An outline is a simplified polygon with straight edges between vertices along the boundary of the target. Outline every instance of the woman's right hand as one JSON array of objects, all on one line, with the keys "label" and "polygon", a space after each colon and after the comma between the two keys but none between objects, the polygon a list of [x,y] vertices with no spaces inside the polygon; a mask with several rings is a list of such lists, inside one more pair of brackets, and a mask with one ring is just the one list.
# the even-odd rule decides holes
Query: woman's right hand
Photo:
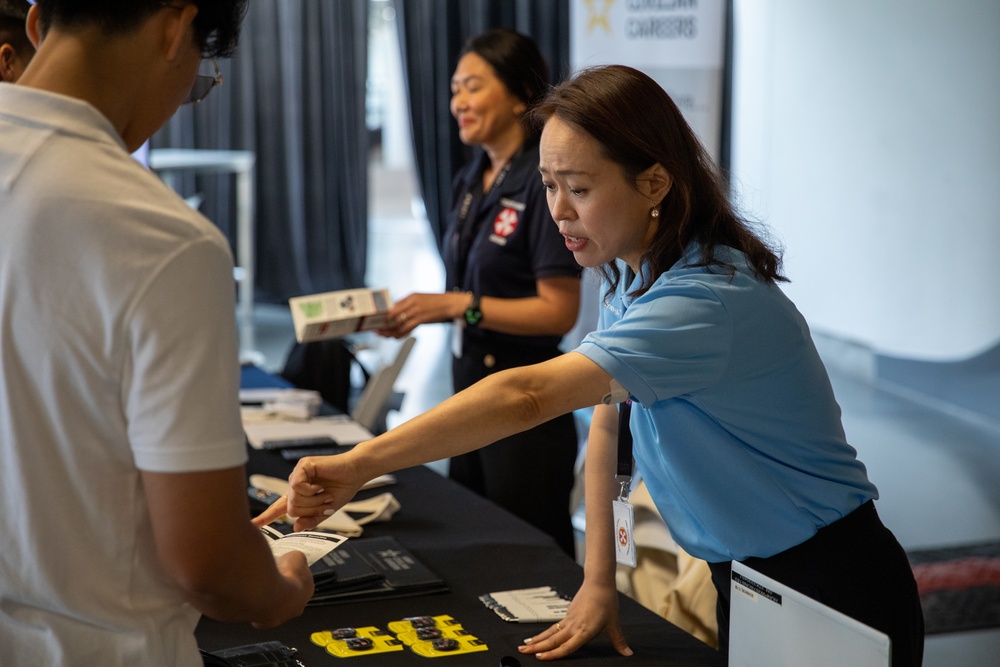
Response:
[{"label": "woman's right hand", "polygon": [[289,478],[290,491],[252,520],[256,526],[264,526],[286,515],[295,519],[294,531],[311,530],[352,499],[367,479],[361,479],[349,459],[349,453],[329,456],[307,457],[300,459]]},{"label": "woman's right hand", "polygon": [[396,302],[387,315],[388,326],[377,330],[378,334],[389,337],[398,338],[405,337],[421,324],[447,322],[462,316],[471,299],[469,294],[464,292],[446,292],[439,294],[417,293],[411,294]]}]

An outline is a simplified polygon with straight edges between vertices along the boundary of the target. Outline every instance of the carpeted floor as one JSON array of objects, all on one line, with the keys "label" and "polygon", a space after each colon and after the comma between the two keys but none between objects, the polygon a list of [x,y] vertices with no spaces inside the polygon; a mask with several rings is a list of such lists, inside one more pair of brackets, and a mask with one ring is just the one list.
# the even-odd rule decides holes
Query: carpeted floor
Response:
[{"label": "carpeted floor", "polygon": [[926,634],[966,631],[1000,626],[1000,541],[965,546],[908,552],[908,556],[916,579],[925,617]]}]

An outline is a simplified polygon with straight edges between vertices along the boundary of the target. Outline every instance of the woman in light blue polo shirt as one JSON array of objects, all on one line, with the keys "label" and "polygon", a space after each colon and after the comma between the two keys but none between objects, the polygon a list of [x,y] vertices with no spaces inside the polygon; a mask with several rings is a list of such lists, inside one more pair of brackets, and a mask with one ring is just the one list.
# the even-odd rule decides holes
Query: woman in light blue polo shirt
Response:
[{"label": "woman in light blue polo shirt", "polygon": [[[380,473],[484,445],[557,414],[596,404],[588,442],[586,473],[587,544],[584,581],[565,619],[527,641],[521,651],[546,660],[566,656],[603,631],[621,654],[631,654],[617,621],[612,501],[620,491],[616,481],[619,403],[629,398],[631,417],[622,434],[632,433],[635,459],[652,497],[680,547],[709,563],[719,596],[720,649],[727,650],[731,561],[738,560],[891,636],[893,665],[920,665],[923,651],[923,622],[917,590],[905,553],[875,512],[877,491],[844,435],[838,405],[804,319],[780,289],[780,257],[729,204],[724,183],[671,99],[652,79],[630,67],[610,66],[585,71],[553,90],[534,112],[544,124],[540,146],[540,170],[552,217],[579,264],[600,269],[607,283],[599,326],[576,350],[552,361],[493,375],[411,422],[335,458],[303,459],[292,475],[288,509],[306,529],[327,511],[344,504],[364,481]],[[262,520],[286,510],[282,500]]]}]

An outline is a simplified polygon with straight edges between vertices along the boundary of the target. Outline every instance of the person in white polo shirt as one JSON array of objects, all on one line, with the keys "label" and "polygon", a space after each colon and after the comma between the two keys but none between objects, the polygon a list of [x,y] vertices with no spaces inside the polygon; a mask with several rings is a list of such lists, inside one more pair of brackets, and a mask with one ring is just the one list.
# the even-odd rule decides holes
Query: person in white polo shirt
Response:
[{"label": "person in white polo shirt", "polygon": [[299,615],[313,592],[312,578],[301,552],[275,560],[262,534],[250,523],[245,474],[246,450],[238,403],[239,379],[231,253],[221,232],[130,156],[185,102],[202,98],[219,80],[198,75],[203,58],[227,57],[235,47],[247,0],[103,0],[39,0],[28,15],[27,33],[39,49],[17,84],[0,83],[0,529],[0,663],[15,665],[203,665],[193,632],[200,616],[272,626]]}]

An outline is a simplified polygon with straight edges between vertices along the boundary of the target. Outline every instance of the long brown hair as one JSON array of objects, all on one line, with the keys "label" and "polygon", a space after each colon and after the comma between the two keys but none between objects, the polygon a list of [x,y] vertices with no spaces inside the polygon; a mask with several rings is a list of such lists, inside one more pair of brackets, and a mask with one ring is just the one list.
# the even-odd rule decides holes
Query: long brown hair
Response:
[{"label": "long brown hair", "polygon": [[[586,69],[554,88],[532,111],[533,119],[540,124],[553,116],[591,135],[599,144],[605,157],[621,166],[628,180],[634,183],[637,176],[656,163],[661,164],[672,177],[672,187],[660,205],[660,222],[655,236],[643,254],[640,262],[651,269],[637,293],[646,292],[655,280],[679,260],[690,243],[698,242],[703,250],[698,265],[718,267],[732,276],[736,267],[715,258],[715,246],[729,246],[744,253],[756,278],[769,283],[788,280],[780,273],[781,261],[780,252],[735,211],[726,194],[729,190],[713,161],[666,92],[646,74],[626,66],[613,65]],[[622,277],[617,263],[612,262],[599,268],[613,291]]]}]

